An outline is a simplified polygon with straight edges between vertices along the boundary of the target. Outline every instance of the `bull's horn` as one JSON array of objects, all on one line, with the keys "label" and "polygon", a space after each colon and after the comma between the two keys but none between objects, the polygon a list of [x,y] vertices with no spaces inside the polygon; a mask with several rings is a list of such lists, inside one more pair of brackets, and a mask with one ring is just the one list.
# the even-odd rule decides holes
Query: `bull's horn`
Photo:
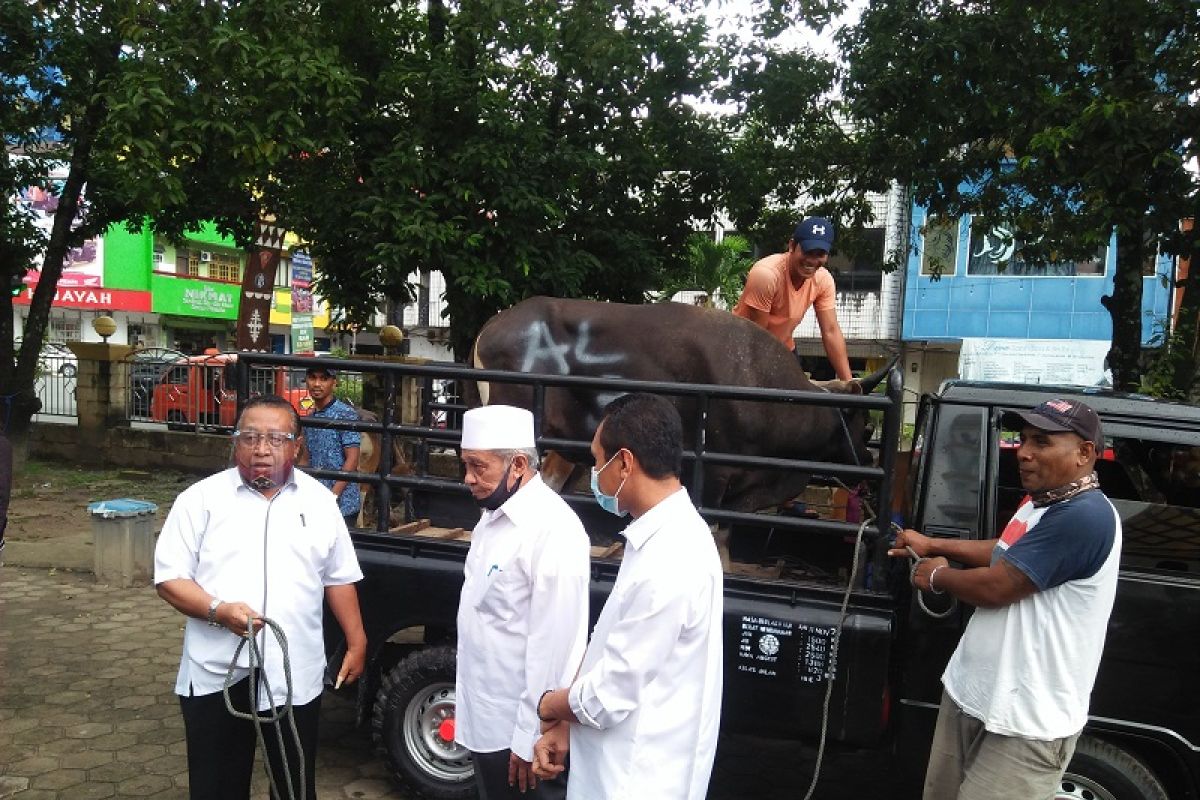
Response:
[{"label": "bull's horn", "polygon": [[861,386],[863,394],[869,394],[880,384],[887,374],[895,365],[900,357],[896,356],[876,372],[857,380]]}]

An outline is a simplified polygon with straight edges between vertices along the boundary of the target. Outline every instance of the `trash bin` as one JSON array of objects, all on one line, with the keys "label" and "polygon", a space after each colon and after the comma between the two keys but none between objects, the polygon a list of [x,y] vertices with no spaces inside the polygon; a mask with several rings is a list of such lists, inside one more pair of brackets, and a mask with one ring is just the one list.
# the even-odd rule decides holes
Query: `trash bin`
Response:
[{"label": "trash bin", "polygon": [[126,498],[94,502],[87,506],[92,518],[94,553],[94,573],[98,582],[124,587],[151,585],[153,578],[154,550],[154,515],[158,505],[149,502]]}]

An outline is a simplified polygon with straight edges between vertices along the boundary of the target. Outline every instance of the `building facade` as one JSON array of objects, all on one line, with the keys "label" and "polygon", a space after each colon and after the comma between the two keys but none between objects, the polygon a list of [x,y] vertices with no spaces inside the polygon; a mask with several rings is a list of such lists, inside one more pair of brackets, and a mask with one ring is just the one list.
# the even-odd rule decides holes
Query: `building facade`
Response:
[{"label": "building facade", "polygon": [[[964,357],[993,348],[999,360],[988,367],[984,357],[979,376],[1035,382],[1081,382],[1074,375],[1102,373],[1102,360],[1112,336],[1111,318],[1100,298],[1112,292],[1116,265],[1115,236],[1091,258],[1053,263],[1029,263],[1021,255],[1023,232],[982,228],[968,216],[956,219],[930,219],[924,207],[914,206],[911,217],[911,245],[905,269],[902,326],[906,386],[914,395],[935,390],[944,379],[960,376]],[[1156,346],[1169,322],[1173,258],[1155,255],[1143,265],[1142,346]]]},{"label": "building facade", "polygon": [[[246,252],[208,223],[197,232],[187,234],[177,246],[145,229],[135,234],[118,225],[81,248],[87,269],[79,268],[74,252],[58,284],[46,337],[49,342],[100,341],[89,322],[104,313],[116,320],[118,330],[109,341],[148,347],[164,347],[197,354],[209,348],[233,349]],[[291,352],[292,296],[292,252],[286,244],[275,279],[270,320],[271,345],[274,352]],[[35,270],[26,275],[26,290],[14,299],[15,336],[22,334],[32,294],[41,274]],[[330,349],[325,329],[329,324],[329,308],[320,298],[314,298],[312,311],[316,350]]]}]

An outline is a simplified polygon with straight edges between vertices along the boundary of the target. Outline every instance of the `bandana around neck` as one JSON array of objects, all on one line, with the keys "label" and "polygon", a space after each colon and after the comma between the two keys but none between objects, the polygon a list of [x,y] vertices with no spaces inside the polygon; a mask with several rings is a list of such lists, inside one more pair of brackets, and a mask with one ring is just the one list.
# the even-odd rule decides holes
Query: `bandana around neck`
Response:
[{"label": "bandana around neck", "polygon": [[1030,492],[1034,507],[1040,508],[1069,499],[1083,492],[1099,488],[1098,475],[1094,471],[1088,475],[1060,487],[1038,492]]}]

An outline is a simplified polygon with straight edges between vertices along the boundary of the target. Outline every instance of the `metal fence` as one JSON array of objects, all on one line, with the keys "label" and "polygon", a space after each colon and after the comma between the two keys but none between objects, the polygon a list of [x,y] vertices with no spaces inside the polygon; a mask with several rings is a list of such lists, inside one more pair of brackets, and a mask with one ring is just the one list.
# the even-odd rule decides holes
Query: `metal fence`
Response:
[{"label": "metal fence", "polygon": [[[239,373],[237,369],[238,353],[214,353],[192,356],[170,349],[151,348],[135,351],[126,357],[128,381],[127,391],[129,420],[133,422],[165,424],[171,430],[204,433],[228,433],[235,427],[238,410]],[[248,371],[246,397],[273,394],[286,398],[303,417],[311,412],[313,405],[306,387],[306,366],[254,366]],[[354,370],[339,371],[335,394],[355,407],[362,405],[362,373]],[[334,366],[333,362],[324,359],[322,365]]]},{"label": "metal fence", "polygon": [[78,368],[77,358],[71,350],[63,345],[55,343],[46,343],[39,356],[34,381],[35,394],[42,404],[38,417],[75,417],[77,412],[76,387]]},{"label": "metal fence", "polygon": [[128,374],[127,399],[128,416],[131,421],[144,422],[153,421],[151,406],[156,387],[171,366],[186,359],[187,355],[177,350],[162,348],[147,348],[134,351],[123,359],[129,369],[121,374]]},{"label": "metal fence", "polygon": [[[748,387],[737,387],[505,372],[448,364],[406,364],[351,362],[352,368],[377,375],[384,400],[383,415],[377,422],[321,420],[317,427],[368,432],[380,439],[381,458],[373,474],[313,469],[318,477],[358,481],[373,487],[379,498],[377,519],[367,522],[380,532],[389,530],[392,498],[408,490],[463,496],[466,490],[461,481],[432,474],[427,457],[431,450],[459,445],[462,403],[423,400],[417,424],[403,422],[396,417],[394,406],[403,379],[418,379],[428,387],[422,394],[437,399],[437,389],[479,380],[532,386],[535,427],[540,433],[546,391],[563,388],[622,393],[641,390],[690,400],[696,406],[696,415],[683,421],[692,428],[694,445],[684,453],[691,494],[698,501],[702,497],[706,465],[736,465],[757,469],[780,469],[827,475],[854,482],[866,480],[877,485],[876,497],[889,498],[897,438],[901,420],[901,379],[897,370],[888,374],[885,395],[862,396]],[[708,403],[725,400],[814,405],[883,413],[885,420],[880,466],[836,464],[798,459],[761,457],[711,451],[704,447]],[[858,526],[842,521],[772,516],[770,524],[782,530],[798,530],[853,537]],[[248,354],[238,368],[246,371],[293,366],[298,359],[291,356]],[[764,515],[701,507],[700,511],[710,522],[762,524]],[[403,450],[393,445],[406,440],[416,444],[416,459],[407,475],[393,473],[394,454]],[[537,446],[565,452],[586,452],[590,442],[557,439],[538,435]],[[875,536],[887,536],[888,514],[882,514],[876,522]],[[591,497],[567,496],[568,503],[593,504]],[[438,424],[437,412],[442,410],[455,425]]]}]

